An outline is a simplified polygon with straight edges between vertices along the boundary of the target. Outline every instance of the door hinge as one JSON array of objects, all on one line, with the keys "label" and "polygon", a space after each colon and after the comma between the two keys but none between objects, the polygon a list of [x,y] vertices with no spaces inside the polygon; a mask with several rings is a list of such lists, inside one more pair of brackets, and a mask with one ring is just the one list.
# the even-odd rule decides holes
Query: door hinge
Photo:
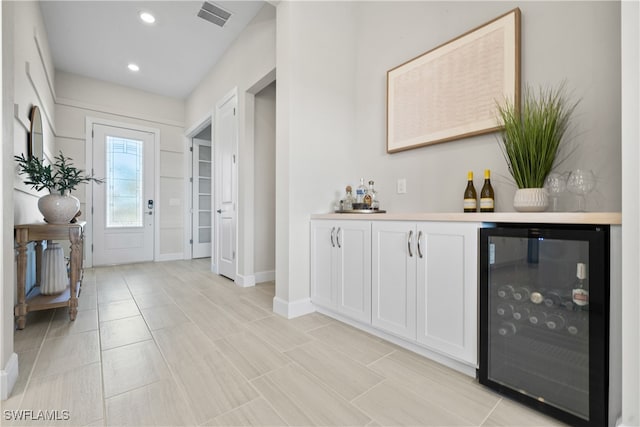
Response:
[{"label": "door hinge", "polygon": [[92,243],[91,245],[91,252],[95,251],[94,250],[94,247]]},{"label": "door hinge", "polygon": [[92,135],[91,135],[93,139],[94,137],[94,131],[92,128]]},{"label": "door hinge", "polygon": [[232,157],[232,160],[235,165],[236,162],[236,157],[235,153]]},{"label": "door hinge", "polygon": [[92,205],[91,210],[91,211],[92,216],[94,212],[94,208]]},{"label": "door hinge", "polygon": [[234,106],[233,110],[233,114],[235,117],[236,113],[236,109]]},{"label": "door hinge", "polygon": [[193,179],[191,176],[190,181],[192,183],[193,183]]},{"label": "door hinge", "polygon": [[232,253],[232,259],[235,260],[235,256],[236,254],[234,250]]},{"label": "door hinge", "polygon": [[193,152],[193,147],[192,146],[189,148],[190,152]]},{"label": "door hinge", "polygon": [[190,239],[189,243],[192,244],[193,244],[193,239]]}]

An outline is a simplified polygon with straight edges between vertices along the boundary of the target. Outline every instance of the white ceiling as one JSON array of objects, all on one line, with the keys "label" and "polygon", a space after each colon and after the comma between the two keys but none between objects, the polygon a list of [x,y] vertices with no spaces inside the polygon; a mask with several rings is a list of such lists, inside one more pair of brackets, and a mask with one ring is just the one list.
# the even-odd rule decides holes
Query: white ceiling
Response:
[{"label": "white ceiling", "polygon": [[[197,17],[203,2],[187,0],[159,1],[40,1],[55,69],[107,81],[163,95],[179,98],[186,98],[265,3],[261,1],[212,1],[217,5],[230,12],[231,16],[223,28]],[[156,18],[155,24],[143,24],[138,15],[142,11],[151,12]],[[140,72],[134,73],[126,68],[131,61],[140,66]]]}]

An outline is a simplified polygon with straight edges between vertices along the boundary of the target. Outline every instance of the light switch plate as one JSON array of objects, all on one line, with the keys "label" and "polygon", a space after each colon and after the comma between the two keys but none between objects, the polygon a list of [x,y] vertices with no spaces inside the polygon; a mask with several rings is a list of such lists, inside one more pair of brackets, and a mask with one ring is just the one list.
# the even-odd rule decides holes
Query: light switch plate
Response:
[{"label": "light switch plate", "polygon": [[402,178],[397,180],[397,194],[406,194],[407,192],[407,186],[406,179]]}]

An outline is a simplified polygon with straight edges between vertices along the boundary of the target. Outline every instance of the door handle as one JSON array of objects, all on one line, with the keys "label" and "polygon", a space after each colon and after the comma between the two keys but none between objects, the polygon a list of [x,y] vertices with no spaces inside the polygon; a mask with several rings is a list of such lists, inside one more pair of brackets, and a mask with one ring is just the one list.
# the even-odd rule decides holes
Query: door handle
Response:
[{"label": "door handle", "polygon": [[216,212],[220,214],[222,213],[222,210],[221,209],[217,209]]}]

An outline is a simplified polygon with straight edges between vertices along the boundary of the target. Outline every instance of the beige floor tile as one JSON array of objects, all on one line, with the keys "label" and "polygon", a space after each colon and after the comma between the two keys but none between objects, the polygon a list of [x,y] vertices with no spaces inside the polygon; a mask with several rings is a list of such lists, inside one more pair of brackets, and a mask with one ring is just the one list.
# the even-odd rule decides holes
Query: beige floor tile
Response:
[{"label": "beige floor tile", "polygon": [[188,426],[195,425],[195,421],[191,414],[190,409],[173,380],[162,380],[113,397],[106,399],[106,424],[110,426]]},{"label": "beige floor tile", "polygon": [[251,332],[247,331],[242,333],[228,336],[223,339],[215,341],[215,343],[223,354],[228,358],[247,379],[252,379],[278,368],[287,365],[291,360]]},{"label": "beige floor tile", "polygon": [[336,321],[322,314],[318,313],[311,313],[306,315],[297,317],[292,319],[289,319],[289,323],[296,328],[304,332],[307,332],[332,323],[336,323]]},{"label": "beige floor tile", "polygon": [[328,387],[324,385],[308,372],[295,364],[284,367],[252,381],[253,385],[259,390],[262,395],[285,421],[290,425],[354,426],[368,424],[371,419]]},{"label": "beige floor tile", "polygon": [[162,292],[162,286],[165,282],[164,281],[164,276],[152,275],[137,275],[139,276],[127,277],[126,279],[129,289],[132,295],[136,296],[137,295],[149,294],[153,293]]},{"label": "beige floor tile", "polygon": [[156,307],[170,304],[174,303],[172,298],[171,298],[163,291],[157,291],[159,292],[140,294],[135,294],[134,298],[139,308],[142,309]]},{"label": "beige floor tile", "polygon": [[12,391],[12,395],[18,395],[23,393],[26,388],[28,380],[35,365],[36,360],[39,350],[37,349],[33,349],[18,353],[18,362],[19,374],[16,382],[14,386]]},{"label": "beige floor tile", "polygon": [[[68,421],[57,421],[51,425],[85,425],[97,420],[103,418],[103,412],[101,376],[99,362],[83,366],[76,366],[74,370],[41,378],[33,379],[25,393],[21,408],[27,410],[58,411],[59,418],[65,418],[63,411],[68,411]],[[29,424],[42,426],[47,424],[40,420]]]},{"label": "beige floor tile", "polygon": [[201,296],[197,298],[176,299],[176,303],[189,319],[194,323],[212,340],[216,340],[232,334],[243,332],[245,329],[237,319],[228,314],[218,306],[215,305],[205,298]]},{"label": "beige floor tile", "polygon": [[114,320],[129,317],[141,315],[135,302],[131,297],[128,300],[118,301],[105,304],[98,304],[99,321],[102,322]]},{"label": "beige floor tile", "polygon": [[196,289],[188,285],[176,278],[167,278],[162,286],[165,293],[175,300],[179,299],[198,298],[203,298],[200,292]]},{"label": "beige floor tile", "polygon": [[353,401],[353,403],[369,416],[382,425],[409,426],[468,426],[469,422],[455,414],[444,409],[438,405],[409,391],[401,386],[389,381],[384,381]]},{"label": "beige floor tile", "polygon": [[274,296],[258,290],[252,289],[247,289],[247,291],[242,294],[242,298],[246,299],[255,305],[267,311],[272,312],[273,310],[273,300]]},{"label": "beige floor tile", "polygon": [[273,297],[274,294],[275,296],[275,281],[268,281],[266,282],[262,282],[255,285],[255,289],[265,292]]},{"label": "beige floor tile", "polygon": [[42,310],[28,313],[26,317],[26,325],[24,329],[15,331],[14,336],[14,351],[18,353],[23,351],[40,348],[49,327],[49,325],[55,310]]},{"label": "beige floor tile", "polygon": [[78,311],[93,310],[97,310],[97,292],[89,293],[85,295],[84,291],[82,291],[78,302]]},{"label": "beige floor tile", "polygon": [[315,329],[309,332],[310,335],[349,357],[357,361],[366,365],[394,351],[395,347],[388,343],[382,342],[370,335],[349,326],[341,324],[337,323],[331,323],[326,326]]},{"label": "beige floor tile", "polygon": [[89,331],[98,329],[97,309],[78,311],[75,321],[69,320],[68,308],[58,308],[55,311],[49,330],[47,334],[47,338],[57,337],[77,333]]},{"label": "beige floor tile", "polygon": [[149,329],[153,330],[175,326],[176,324],[191,322],[180,308],[176,305],[172,303],[172,304],[153,307],[145,309],[141,309],[142,314],[148,325]]},{"label": "beige floor tile", "polygon": [[322,343],[315,341],[293,349],[284,353],[289,357],[349,401],[362,394],[382,381],[384,377],[363,365],[343,355]]},{"label": "beige floor tile", "polygon": [[[477,384],[458,377],[458,373],[451,370],[447,373],[441,373],[439,369],[434,376],[434,370],[429,365],[433,363],[425,359],[425,363],[411,363],[406,359],[394,357],[396,353],[383,358],[368,366],[373,370],[403,387],[441,407],[464,418],[469,424],[480,425],[500,399],[498,395]],[[450,379],[447,381],[437,381],[446,377]]]},{"label": "beige floor tile", "polygon": [[263,398],[258,398],[238,408],[217,417],[212,421],[204,424],[214,426],[283,426],[287,424]]},{"label": "beige floor tile", "polygon": [[106,398],[164,379],[169,378],[170,374],[160,352],[153,341],[149,340],[116,348],[102,352],[103,373],[105,397]]},{"label": "beige floor tile", "polygon": [[103,351],[113,348],[138,342],[148,340],[152,338],[146,323],[141,316],[136,316],[105,322],[101,322],[100,327],[101,347]]},{"label": "beige floor tile", "polygon": [[273,316],[252,322],[248,326],[255,334],[259,336],[265,341],[276,348],[281,351],[286,351],[311,341],[311,337],[295,328],[285,319],[278,316]]},{"label": "beige floor tile", "polygon": [[268,317],[274,314],[265,310],[253,304],[250,300],[242,298],[238,295],[233,295],[232,297],[224,296],[217,294],[213,296],[209,293],[202,293],[213,303],[222,309],[227,313],[241,322],[248,322]]},{"label": "beige floor tile", "polygon": [[98,304],[104,304],[113,302],[118,301],[127,300],[131,298],[131,294],[128,288],[124,282],[120,285],[106,286],[98,286]]},{"label": "beige floor tile", "polygon": [[45,340],[43,345],[35,367],[33,371],[33,377],[42,377],[76,369],[80,366],[89,364],[100,361],[100,353],[98,331],[89,331],[80,333],[53,338]]},{"label": "beige floor tile", "polygon": [[197,423],[203,423],[240,406],[258,397],[256,392],[247,381],[231,364],[208,338],[204,333],[197,328],[189,327],[190,324],[182,324],[173,328],[154,331],[154,336],[174,375],[175,379],[186,393],[188,402],[193,410]]},{"label": "beige floor tile", "polygon": [[549,426],[566,426],[566,424],[545,415],[503,397],[487,419],[481,426],[520,426],[525,427],[534,426],[538,427]]}]

